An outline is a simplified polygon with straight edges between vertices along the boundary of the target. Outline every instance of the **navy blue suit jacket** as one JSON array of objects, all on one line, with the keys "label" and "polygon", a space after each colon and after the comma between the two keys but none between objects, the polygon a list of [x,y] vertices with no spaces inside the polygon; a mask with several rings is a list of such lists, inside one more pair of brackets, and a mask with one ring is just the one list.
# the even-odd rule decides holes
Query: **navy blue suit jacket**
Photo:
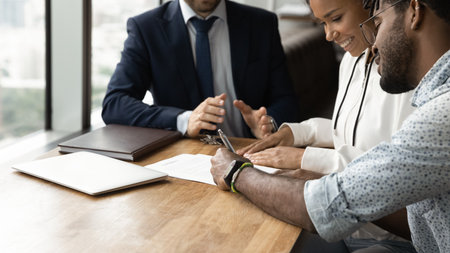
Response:
[{"label": "navy blue suit jacket", "polygon": [[[128,20],[127,25],[128,37],[125,42],[122,56],[110,81],[103,103],[102,117],[106,124],[120,124],[176,130],[176,121],[179,114],[187,110],[193,110],[205,99],[202,95],[197,78],[189,36],[178,1],[172,1]],[[264,10],[226,1],[227,16],[229,30],[233,80],[237,98],[242,100],[254,109],[265,106],[269,114],[279,123],[296,120],[297,105],[287,72],[284,53],[281,45],[276,15]],[[148,89],[153,95],[154,105],[149,106],[142,101]],[[251,136],[249,129],[247,129],[247,137]]]}]

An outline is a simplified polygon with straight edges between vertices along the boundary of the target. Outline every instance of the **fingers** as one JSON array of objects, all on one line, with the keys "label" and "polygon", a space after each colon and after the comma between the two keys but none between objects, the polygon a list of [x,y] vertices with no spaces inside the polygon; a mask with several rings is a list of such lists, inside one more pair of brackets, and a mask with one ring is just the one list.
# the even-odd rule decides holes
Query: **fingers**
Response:
[{"label": "fingers", "polygon": [[284,137],[281,133],[277,132],[277,133],[271,135],[246,147],[237,151],[238,154],[242,155],[246,154],[250,154],[261,151],[265,149],[277,146],[279,146],[282,141],[283,141]]},{"label": "fingers", "polygon": [[222,149],[218,149],[215,156],[212,157],[211,162],[211,167],[210,171],[213,177],[213,179],[218,188],[222,190],[229,190],[228,187],[224,181],[223,176],[225,173],[225,171],[228,167],[229,163],[231,163],[231,160],[224,155],[225,151]]},{"label": "fingers", "polygon": [[263,151],[251,154],[247,154],[243,156],[247,158],[251,161],[251,162],[255,164],[264,166],[275,167],[279,168],[280,167],[279,164],[273,154],[274,152],[270,149],[268,149]]},{"label": "fingers", "polygon": [[215,123],[222,123],[224,119],[223,116],[225,115],[225,111],[223,108],[212,106],[205,106],[202,110],[196,111],[195,114],[197,115],[197,119],[203,121]]},{"label": "fingers", "polygon": [[275,146],[279,143],[278,142],[276,139],[268,137],[268,138],[265,139],[254,143],[244,148],[237,151],[237,153],[246,157],[246,155],[252,154]]},{"label": "fingers", "polygon": [[277,147],[273,148],[270,148],[260,152],[249,154],[244,155],[244,157],[248,158],[252,163],[267,166],[278,168],[287,169],[296,169],[301,167],[301,161],[303,153],[303,149],[301,149],[290,147]]},{"label": "fingers", "polygon": [[223,93],[219,95],[214,97],[209,97],[204,100],[199,106],[199,107],[203,105],[203,106],[207,106],[220,107],[224,105],[226,97],[226,95],[227,94]]},{"label": "fingers", "polygon": [[248,153],[248,151],[256,144],[254,143],[252,144],[251,144],[247,146],[240,149],[236,150],[236,153],[239,155],[244,156],[244,154]]},{"label": "fingers", "polygon": [[293,134],[289,127],[284,127],[275,133],[261,140],[251,144],[246,147],[243,148],[236,151],[238,155],[252,154],[263,150],[269,148],[277,146],[292,146],[293,144]]},{"label": "fingers", "polygon": [[269,124],[270,122],[270,116],[266,116],[268,110],[264,107],[261,107],[257,110],[253,110],[250,106],[246,104],[241,100],[235,100],[233,103],[236,108],[239,109],[246,123],[253,133],[257,138],[261,139],[266,136],[268,136],[271,132],[271,128]]},{"label": "fingers", "polygon": [[[259,157],[255,157],[249,160],[254,164],[268,167],[279,168],[276,164],[276,162],[272,159],[267,156],[263,156]],[[259,153],[254,153],[257,154]]]},{"label": "fingers", "polygon": [[261,138],[264,138],[272,134],[273,130],[273,125],[271,121],[273,117],[263,114],[263,116],[261,116],[259,121],[258,124],[260,131]]},{"label": "fingers", "polygon": [[[225,102],[224,98],[226,97],[225,93],[220,95],[213,98],[212,97],[208,98],[194,110],[195,115],[195,119],[207,124],[208,125],[215,125],[209,123],[222,123],[224,119],[223,118],[226,112],[225,109],[222,108]],[[210,130],[214,130],[216,129],[204,128]]]},{"label": "fingers", "polygon": [[228,165],[232,160],[236,160],[249,161],[249,160],[228,150],[227,148],[219,148],[216,152],[216,154],[214,158],[222,161],[226,161]]},{"label": "fingers", "polygon": [[214,124],[222,123],[224,119],[223,116],[225,115],[226,111],[222,108],[225,102],[226,94],[223,93],[215,97],[210,97],[206,99],[198,106],[194,110],[190,116],[188,123],[187,136],[192,137],[198,136],[201,129],[212,130],[216,130],[217,126]]},{"label": "fingers", "polygon": [[252,108],[243,101],[241,100],[235,100],[234,99],[233,104],[236,108],[240,110],[241,114],[246,115],[246,114],[250,114],[252,112]]},{"label": "fingers", "polygon": [[223,177],[230,163],[234,160],[238,160],[249,161],[249,160],[235,154],[224,148],[219,148],[216,152],[216,154],[212,157],[211,162],[211,167],[210,171],[213,177],[214,182],[215,182],[219,189],[224,190],[229,190],[229,188],[224,181]]},{"label": "fingers", "polygon": [[221,94],[214,97],[222,100],[225,101],[227,96],[226,93],[223,93]]},{"label": "fingers", "polygon": [[267,109],[265,107],[261,107],[254,113],[257,115],[254,115],[258,118],[260,118],[267,114]]}]

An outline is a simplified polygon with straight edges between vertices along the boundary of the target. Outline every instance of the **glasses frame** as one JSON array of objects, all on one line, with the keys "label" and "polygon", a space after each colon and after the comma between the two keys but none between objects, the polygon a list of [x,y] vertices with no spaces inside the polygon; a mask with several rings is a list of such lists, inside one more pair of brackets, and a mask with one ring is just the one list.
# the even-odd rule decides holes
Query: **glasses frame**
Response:
[{"label": "glasses frame", "polygon": [[[399,3],[402,2],[404,2],[404,0],[398,0],[391,5],[382,10],[377,13],[360,24],[359,25],[361,31],[366,42],[371,46],[373,46],[376,40],[377,32],[378,29],[376,28],[372,30],[373,29],[366,29],[362,27],[367,27],[367,24],[372,21],[373,21],[373,19],[382,13],[393,7]],[[366,34],[366,33],[370,33],[371,34]],[[371,36],[371,39],[368,37]]]}]

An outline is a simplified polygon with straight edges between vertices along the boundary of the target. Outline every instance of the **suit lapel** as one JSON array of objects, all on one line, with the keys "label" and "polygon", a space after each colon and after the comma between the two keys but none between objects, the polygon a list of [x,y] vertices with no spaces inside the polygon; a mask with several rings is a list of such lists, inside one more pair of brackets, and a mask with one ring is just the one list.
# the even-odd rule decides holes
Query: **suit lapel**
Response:
[{"label": "suit lapel", "polygon": [[169,47],[174,54],[174,58],[172,60],[176,61],[181,77],[185,85],[187,91],[190,97],[191,105],[195,107],[203,101],[198,82],[191,48],[189,35],[180,9],[178,1],[173,1],[169,6],[163,18],[167,21],[162,23],[162,26],[168,40]]},{"label": "suit lapel", "polygon": [[231,61],[233,77],[234,86],[236,91],[236,94],[239,98],[240,96],[243,85],[248,58],[249,46],[249,27],[248,23],[244,20],[245,18],[238,8],[236,8],[235,4],[229,1],[226,1],[227,15],[228,24],[230,40]]}]

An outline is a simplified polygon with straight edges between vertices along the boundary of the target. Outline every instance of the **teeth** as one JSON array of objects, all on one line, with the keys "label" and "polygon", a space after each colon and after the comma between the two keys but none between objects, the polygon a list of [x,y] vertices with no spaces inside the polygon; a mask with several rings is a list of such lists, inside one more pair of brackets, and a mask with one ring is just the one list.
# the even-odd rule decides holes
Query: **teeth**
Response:
[{"label": "teeth", "polygon": [[350,38],[340,44],[341,47],[344,48],[346,47],[352,42],[353,38]]}]

